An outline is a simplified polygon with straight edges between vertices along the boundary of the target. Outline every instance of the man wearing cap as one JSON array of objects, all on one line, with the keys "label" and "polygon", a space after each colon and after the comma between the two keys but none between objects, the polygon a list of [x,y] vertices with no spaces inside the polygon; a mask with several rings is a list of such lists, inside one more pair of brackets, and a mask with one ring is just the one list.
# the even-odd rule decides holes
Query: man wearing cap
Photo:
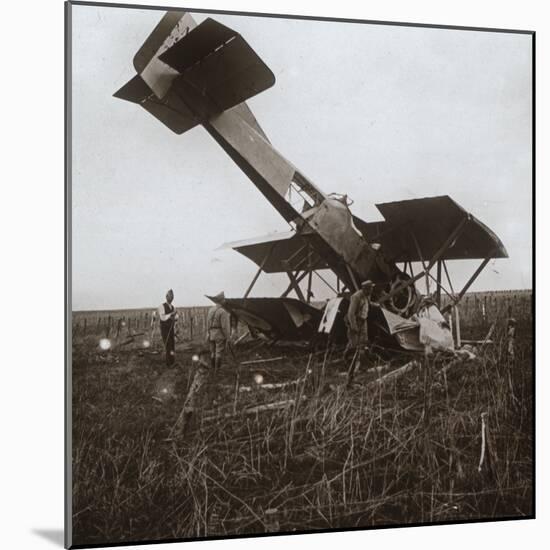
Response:
[{"label": "man wearing cap", "polygon": [[225,298],[224,291],[213,297],[216,303],[208,312],[206,323],[206,337],[210,350],[211,367],[216,371],[221,367],[226,346],[231,334],[230,314],[223,308]]},{"label": "man wearing cap", "polygon": [[[361,347],[366,347],[368,343],[368,328],[367,321],[370,304],[370,300],[374,286],[374,283],[370,280],[366,280],[361,283],[361,288],[351,295],[346,319],[347,323],[348,342],[344,352],[344,359],[347,360],[355,354],[360,355],[361,351]],[[350,369],[352,375],[354,365],[353,364]]]},{"label": "man wearing cap", "polygon": [[175,361],[175,325],[178,317],[176,308],[173,304],[174,294],[172,289],[169,289],[166,294],[166,301],[158,307],[158,313],[160,321],[160,327],[162,339],[166,350],[166,363],[167,367],[171,367]]}]

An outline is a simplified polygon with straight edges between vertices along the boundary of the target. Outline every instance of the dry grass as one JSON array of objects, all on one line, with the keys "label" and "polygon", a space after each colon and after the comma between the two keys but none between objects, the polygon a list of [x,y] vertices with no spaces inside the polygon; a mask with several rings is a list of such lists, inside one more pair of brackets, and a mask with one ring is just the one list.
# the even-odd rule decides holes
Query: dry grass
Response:
[{"label": "dry grass", "polygon": [[[103,355],[94,348],[98,340],[91,337],[75,341],[73,384],[74,544],[84,544],[334,528],[347,528],[408,523],[532,516],[532,354],[529,324],[519,328],[516,360],[512,365],[506,360],[501,333],[496,332],[496,345],[486,348],[475,360],[454,362],[446,372],[441,370],[449,361],[436,356],[396,380],[380,385],[371,383],[380,373],[361,369],[351,389],[345,390],[344,364],[333,361],[340,355],[338,350],[321,350],[314,354],[285,351],[285,359],[270,364],[241,367],[240,383],[251,385],[253,373],[261,371],[266,382],[300,381],[280,388],[239,392],[237,414],[233,416],[235,368],[229,363],[211,391],[210,408],[183,440],[164,441],[179,414],[190,377],[190,356],[180,353],[182,367],[159,378],[155,371],[162,369],[162,355],[148,355],[126,347]],[[480,472],[481,414],[488,413],[487,453]],[[281,409],[245,414],[254,405],[292,400],[295,404]],[[168,399],[152,399],[161,384],[169,388]],[[238,351],[238,360],[255,359],[260,351]],[[396,358],[395,366],[405,364],[407,357]],[[372,357],[372,365],[385,361]],[[279,349],[270,355],[283,355]]]}]

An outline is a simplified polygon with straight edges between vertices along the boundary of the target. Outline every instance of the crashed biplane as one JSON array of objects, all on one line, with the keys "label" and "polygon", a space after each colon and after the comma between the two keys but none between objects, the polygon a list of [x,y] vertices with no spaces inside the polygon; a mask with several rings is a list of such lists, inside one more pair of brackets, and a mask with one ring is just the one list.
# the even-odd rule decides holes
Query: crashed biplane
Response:
[{"label": "crashed biplane", "polygon": [[[371,308],[368,321],[374,337],[391,346],[391,341],[408,350],[423,349],[425,344],[453,348],[453,338],[443,314],[457,304],[490,259],[508,257],[503,244],[491,230],[446,195],[376,205],[385,221],[366,222],[351,213],[351,200],[345,195],[326,194],[275,149],[245,101],[274,85],[275,76],[239,33],[210,18],[197,25],[189,13],[167,12],[134,57],[133,63],[137,74],[113,95],[140,105],[178,135],[200,125],[207,131],[290,225],[290,231],[230,245],[257,264],[258,269],[243,297],[224,299],[224,306],[249,327],[252,334],[262,334],[274,340],[310,340],[320,333],[329,334],[335,339],[345,339],[344,318],[349,293],[357,290],[362,280],[371,279],[376,285],[374,300],[379,306]],[[250,297],[251,290],[262,272],[287,274],[289,287],[277,298]],[[481,262],[461,291],[454,291],[447,267],[447,260],[477,259]],[[326,283],[334,291],[334,298],[322,304],[312,302],[312,276]],[[414,283],[424,279],[429,296],[422,296]],[[324,269],[331,271],[337,281],[332,286],[321,273]],[[441,310],[443,291],[447,296],[447,305]],[[413,273],[413,263],[422,267]]]}]

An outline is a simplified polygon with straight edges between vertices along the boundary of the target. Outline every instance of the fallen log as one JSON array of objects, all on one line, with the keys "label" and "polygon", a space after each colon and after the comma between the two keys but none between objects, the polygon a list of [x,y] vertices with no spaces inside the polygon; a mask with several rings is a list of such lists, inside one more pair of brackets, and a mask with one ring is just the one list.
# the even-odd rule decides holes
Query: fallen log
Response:
[{"label": "fallen log", "polygon": [[281,356],[279,357],[262,359],[252,360],[239,363],[242,365],[240,366],[243,366],[261,364],[269,362],[273,362],[278,361],[284,359],[284,358],[285,357]]},{"label": "fallen log", "polygon": [[367,372],[376,372],[380,374],[383,372],[387,371],[390,367],[389,363],[377,366],[368,368],[366,371]]},{"label": "fallen log", "polygon": [[287,387],[298,383],[302,381],[301,379],[297,379],[299,380],[294,380],[286,382],[276,383],[271,383],[261,384],[257,385],[255,389],[277,389]]},{"label": "fallen log", "polygon": [[381,386],[386,382],[400,377],[421,364],[416,360],[412,360],[400,368],[396,369],[385,375],[367,384],[367,386]]},{"label": "fallen log", "polygon": [[[282,401],[269,403],[264,405],[260,405],[252,407],[239,411],[228,413],[223,413],[203,418],[203,422],[216,420],[222,418],[230,418],[242,414],[246,415],[275,410],[282,409],[286,408],[295,404],[296,400],[294,399],[291,399]],[[302,396],[300,400],[302,401],[306,399],[306,396]]]},{"label": "fallen log", "polygon": [[[295,404],[295,399],[286,400],[277,402],[268,403],[264,405],[260,405],[246,409],[243,412],[246,414],[254,414],[254,413],[285,408]],[[302,397],[305,399],[305,396]]]},{"label": "fallen log", "polygon": [[468,352],[465,354],[458,354],[457,352],[457,357],[453,360],[448,363],[437,372],[436,375],[437,376],[445,375],[449,370],[455,366],[459,365],[463,365],[469,362],[474,361],[477,357],[472,352]]},{"label": "fallen log", "polygon": [[[269,390],[274,389],[279,389],[294,385],[302,381],[301,379],[299,380],[293,380],[288,382],[259,384],[252,386],[246,386],[240,385],[238,389],[239,392],[248,392],[255,391],[263,389]],[[234,386],[223,385],[223,387],[228,389],[229,388],[234,388]]]}]

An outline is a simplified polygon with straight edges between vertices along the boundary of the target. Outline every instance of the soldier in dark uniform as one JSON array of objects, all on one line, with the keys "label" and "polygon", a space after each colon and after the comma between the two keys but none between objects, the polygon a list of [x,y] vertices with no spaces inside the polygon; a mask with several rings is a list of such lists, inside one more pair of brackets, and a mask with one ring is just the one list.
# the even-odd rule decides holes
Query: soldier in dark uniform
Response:
[{"label": "soldier in dark uniform", "polygon": [[348,371],[348,386],[352,382],[357,363],[361,361],[364,349],[368,346],[369,341],[368,334],[368,323],[367,321],[371,299],[372,292],[375,285],[372,281],[366,280],[361,283],[361,288],[351,295],[346,321],[348,332],[348,342],[344,352],[344,359],[347,360],[353,355],[354,359],[351,364]]},{"label": "soldier in dark uniform", "polygon": [[172,303],[174,298],[174,294],[171,288],[166,294],[166,302],[165,302],[159,306],[158,311],[160,322],[160,327],[162,339],[166,350],[166,366],[171,367],[175,361],[175,325],[178,317],[176,308]]},{"label": "soldier in dark uniform", "polygon": [[344,358],[348,359],[357,348],[368,345],[368,326],[367,321],[372,292],[375,285],[370,279],[361,283],[361,288],[354,293],[350,298],[350,303],[347,314],[348,342],[344,354]]}]

